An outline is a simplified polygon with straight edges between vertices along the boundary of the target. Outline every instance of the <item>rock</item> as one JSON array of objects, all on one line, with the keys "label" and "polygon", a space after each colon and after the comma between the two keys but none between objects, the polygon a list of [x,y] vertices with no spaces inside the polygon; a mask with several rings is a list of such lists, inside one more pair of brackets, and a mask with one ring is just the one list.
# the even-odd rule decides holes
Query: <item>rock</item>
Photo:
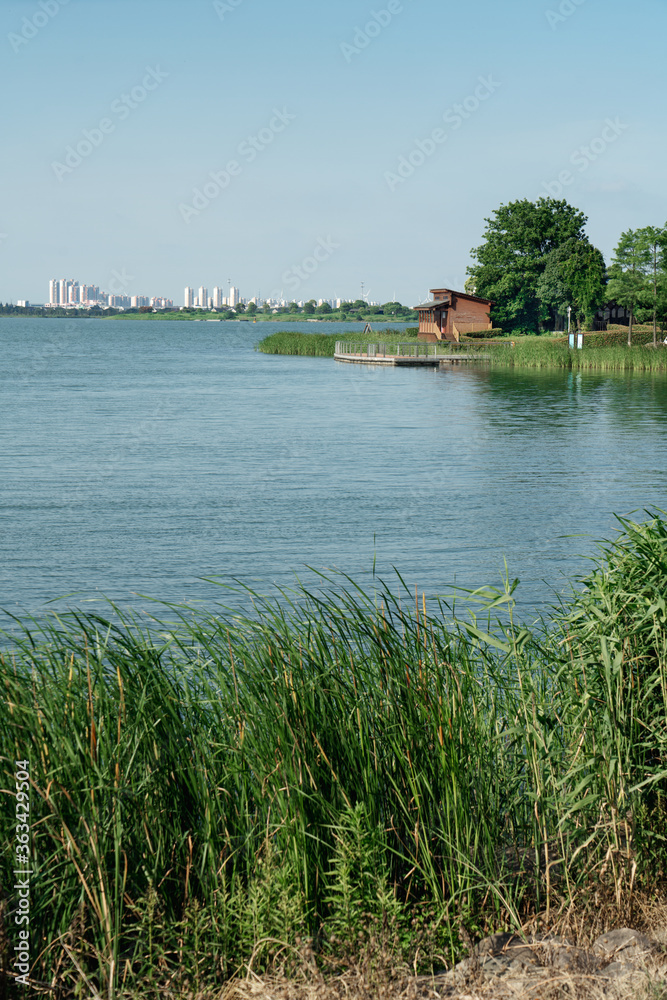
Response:
[{"label": "rock", "polygon": [[626,928],[608,932],[600,936],[593,944],[593,953],[604,959],[613,960],[619,959],[623,962],[633,959],[656,953],[662,950],[660,946],[642,933]]},{"label": "rock", "polygon": [[601,966],[601,960],[584,949],[568,945],[555,947],[552,952],[550,965],[555,969],[561,972],[591,974],[597,972]]},{"label": "rock", "polygon": [[638,971],[636,967],[630,963],[622,962],[612,962],[601,971],[600,975],[605,978],[610,979],[619,979],[634,974]]},{"label": "rock", "polygon": [[480,956],[498,954],[513,941],[521,940],[515,934],[509,933],[497,933],[481,940],[473,949],[473,954]]},{"label": "rock", "polygon": [[591,950],[574,946],[570,941],[550,934],[537,935],[523,939],[516,934],[500,933],[483,939],[472,950],[470,957],[457,964],[454,969],[438,978],[442,985],[449,984],[451,988],[465,986],[476,983],[493,983],[501,990],[510,990],[511,995],[522,991],[538,989],[540,982],[572,981],[597,983],[604,994],[614,989],[614,983],[634,975],[648,974],[641,967],[641,959],[665,951],[662,947],[641,933],[627,928],[605,934],[598,938]]}]

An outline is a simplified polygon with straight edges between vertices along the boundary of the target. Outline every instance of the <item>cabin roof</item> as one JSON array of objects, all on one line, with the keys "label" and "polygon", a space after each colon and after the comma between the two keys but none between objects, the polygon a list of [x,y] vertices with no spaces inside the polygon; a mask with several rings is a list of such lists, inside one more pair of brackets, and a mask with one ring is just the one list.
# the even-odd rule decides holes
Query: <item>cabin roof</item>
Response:
[{"label": "cabin roof", "polygon": [[450,304],[450,298],[441,298],[443,299],[430,300],[415,307],[414,308],[418,310],[420,309],[424,310],[426,309],[430,309],[437,306],[448,305]]},{"label": "cabin roof", "polygon": [[493,301],[482,297],[464,292],[443,288],[433,288],[429,290],[433,295],[439,299],[444,297],[453,295],[457,298],[461,298],[491,305]]}]

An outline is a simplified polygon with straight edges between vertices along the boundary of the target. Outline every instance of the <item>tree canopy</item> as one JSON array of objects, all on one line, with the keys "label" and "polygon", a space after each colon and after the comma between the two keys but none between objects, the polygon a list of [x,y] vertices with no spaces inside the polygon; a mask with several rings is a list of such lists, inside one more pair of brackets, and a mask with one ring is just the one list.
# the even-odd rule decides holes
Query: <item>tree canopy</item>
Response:
[{"label": "tree canopy", "polygon": [[602,253],[585,240],[571,238],[547,254],[544,269],[537,285],[537,296],[543,308],[542,319],[547,319],[562,313],[569,304],[573,309],[576,324],[590,327],[595,313],[606,301],[606,267]]},{"label": "tree canopy", "polygon": [[610,278],[608,287],[610,298],[629,312],[628,345],[632,339],[632,330],[636,312],[646,297],[646,279],[651,263],[649,248],[640,230],[628,230],[622,233],[612,259],[612,264],[609,272]]},{"label": "tree canopy", "polygon": [[[493,300],[491,317],[494,324],[513,332],[536,332],[554,311],[561,311],[570,303],[586,316],[600,296],[599,280],[604,271],[603,257],[589,242],[584,231],[587,217],[564,200],[541,198],[536,203],[525,199],[501,205],[486,222],[484,242],[471,252],[475,263],[467,269],[471,279],[466,284],[475,294]],[[585,278],[574,274],[584,263],[586,271]],[[549,277],[542,280],[548,265]]]}]

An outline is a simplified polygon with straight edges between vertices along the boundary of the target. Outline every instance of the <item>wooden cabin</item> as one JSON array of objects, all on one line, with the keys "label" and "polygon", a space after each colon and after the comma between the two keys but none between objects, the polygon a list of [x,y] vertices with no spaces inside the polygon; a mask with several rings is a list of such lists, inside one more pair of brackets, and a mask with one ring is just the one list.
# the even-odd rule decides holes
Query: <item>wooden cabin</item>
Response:
[{"label": "wooden cabin", "polygon": [[444,288],[430,289],[433,300],[415,307],[419,315],[419,340],[433,342],[445,340],[457,343],[462,335],[493,328],[489,313],[494,302],[480,297]]}]

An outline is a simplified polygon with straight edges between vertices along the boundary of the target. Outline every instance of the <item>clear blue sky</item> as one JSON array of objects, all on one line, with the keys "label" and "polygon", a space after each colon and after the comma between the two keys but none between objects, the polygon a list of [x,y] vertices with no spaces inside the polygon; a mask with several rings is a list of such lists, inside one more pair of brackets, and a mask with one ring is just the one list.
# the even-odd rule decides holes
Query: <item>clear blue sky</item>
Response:
[{"label": "clear blue sky", "polygon": [[[471,248],[481,241],[485,218],[503,202],[557,191],[558,174],[566,172],[562,195],[588,215],[588,235],[608,258],[622,230],[667,221],[665,98],[667,10],[664,0],[471,0],[456,4],[433,0],[217,0],[2,0],[0,22],[3,151],[0,221],[0,300],[45,301],[50,277],[72,277],[107,289],[118,273],[128,294],[167,295],[181,304],[184,285],[226,286],[229,277],[245,296],[283,289],[287,297],[358,296],[362,280],[372,300],[421,301],[433,285],[463,286]],[[84,158],[64,173],[66,150],[83,142]],[[233,171],[223,191],[210,179],[231,163]],[[195,188],[217,195],[191,213]],[[297,278],[293,269],[309,258],[312,274]],[[98,142],[87,148],[84,129]],[[104,118],[108,132],[95,133]]]}]

